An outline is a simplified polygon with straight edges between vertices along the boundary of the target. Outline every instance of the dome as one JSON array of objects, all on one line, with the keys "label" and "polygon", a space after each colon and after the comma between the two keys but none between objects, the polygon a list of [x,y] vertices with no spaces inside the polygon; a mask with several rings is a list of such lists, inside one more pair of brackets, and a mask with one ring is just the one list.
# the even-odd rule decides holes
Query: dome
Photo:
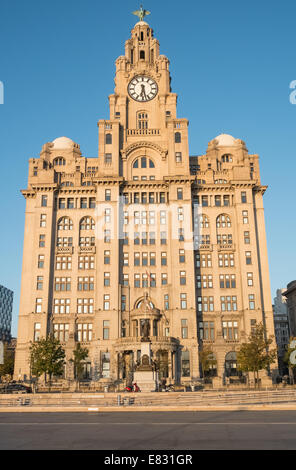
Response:
[{"label": "dome", "polygon": [[52,141],[53,147],[55,149],[62,149],[73,148],[74,144],[75,145],[73,141],[69,138],[63,136],[63,137],[56,138],[56,139]]},{"label": "dome", "polygon": [[232,136],[228,134],[220,134],[219,136],[215,137],[215,139],[213,140],[217,141],[217,145],[220,146],[231,146],[235,145],[235,143],[236,139]]}]

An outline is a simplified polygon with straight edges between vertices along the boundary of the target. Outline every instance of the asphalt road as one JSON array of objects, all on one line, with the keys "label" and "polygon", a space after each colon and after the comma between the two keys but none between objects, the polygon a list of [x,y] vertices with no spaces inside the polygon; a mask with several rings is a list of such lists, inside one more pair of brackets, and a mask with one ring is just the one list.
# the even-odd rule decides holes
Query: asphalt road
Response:
[{"label": "asphalt road", "polygon": [[225,412],[149,412],[99,413],[95,412],[83,413],[0,413],[0,450],[6,450],[103,450],[204,450],[296,450],[296,411],[271,411],[261,412],[239,411]]}]

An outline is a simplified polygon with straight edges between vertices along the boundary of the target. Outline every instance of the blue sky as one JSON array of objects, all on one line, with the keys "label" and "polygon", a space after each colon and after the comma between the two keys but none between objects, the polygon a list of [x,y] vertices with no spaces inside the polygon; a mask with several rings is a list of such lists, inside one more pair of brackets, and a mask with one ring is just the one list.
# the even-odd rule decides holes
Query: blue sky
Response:
[{"label": "blue sky", "polygon": [[[296,228],[295,209],[295,187],[296,159],[295,150],[296,106],[290,103],[290,82],[296,79],[295,21],[296,3],[291,0],[283,2],[268,0],[241,2],[234,0],[185,1],[149,0],[143,6],[152,12],[147,19],[160,43],[161,53],[167,55],[171,62],[172,90],[178,94],[178,117],[187,117],[190,122],[189,135],[190,155],[205,153],[208,141],[223,132],[245,140],[250,153],[259,153],[262,183],[270,186],[264,197],[272,296],[278,287],[282,287],[295,278],[296,251],[294,245]],[[139,8],[139,3],[135,0],[104,2],[97,0],[52,0],[48,2],[33,0],[2,0],[0,7],[0,80],[4,85],[4,104],[0,105],[0,148],[2,176],[2,221],[0,235],[0,283],[15,291],[12,333],[16,336],[21,272],[25,201],[20,192],[27,184],[28,159],[38,156],[43,144],[65,134],[79,144],[85,157],[97,156],[97,121],[108,117],[108,95],[114,92],[114,60],[124,53],[124,43],[137,19],[130,12]]]}]

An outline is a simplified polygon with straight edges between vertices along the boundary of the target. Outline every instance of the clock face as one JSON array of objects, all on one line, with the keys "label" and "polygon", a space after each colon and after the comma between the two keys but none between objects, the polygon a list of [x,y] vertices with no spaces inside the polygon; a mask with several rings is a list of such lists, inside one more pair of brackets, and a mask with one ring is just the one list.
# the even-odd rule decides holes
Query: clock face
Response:
[{"label": "clock face", "polygon": [[135,100],[140,102],[144,102],[152,100],[156,95],[158,91],[158,87],[156,82],[152,79],[148,77],[144,76],[135,76],[130,82],[128,86],[128,92],[131,98]]}]

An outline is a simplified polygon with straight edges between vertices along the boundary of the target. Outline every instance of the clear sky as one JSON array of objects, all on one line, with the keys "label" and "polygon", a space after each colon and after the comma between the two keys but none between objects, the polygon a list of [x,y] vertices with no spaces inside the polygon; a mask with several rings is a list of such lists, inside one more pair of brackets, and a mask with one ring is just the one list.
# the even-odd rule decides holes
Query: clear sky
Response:
[{"label": "clear sky", "polygon": [[[264,197],[272,296],[276,290],[296,278],[296,256],[295,243],[296,223],[295,212],[296,160],[295,149],[296,105],[290,103],[290,82],[296,79],[295,0],[249,0],[244,2],[236,0],[179,1],[169,0],[148,0],[142,4],[152,14],[146,18],[160,42],[161,53],[171,59],[172,91],[178,93],[178,117],[186,117],[190,120],[189,135],[190,154],[204,154],[209,141],[220,133],[228,133],[245,141],[250,153],[258,153],[260,157],[261,181],[269,186]],[[2,0],[0,6],[0,80],[4,85],[4,104],[0,104],[0,136],[2,220],[0,234],[0,283],[15,291],[12,334],[16,336],[21,274],[25,202],[19,190],[27,187],[28,158],[37,157],[43,144],[64,135],[79,143],[84,156],[93,157],[97,156],[97,119],[108,119],[108,96],[114,89],[115,58],[124,53],[124,43],[137,19],[131,12],[139,8],[138,0],[104,2],[99,0]]]}]

